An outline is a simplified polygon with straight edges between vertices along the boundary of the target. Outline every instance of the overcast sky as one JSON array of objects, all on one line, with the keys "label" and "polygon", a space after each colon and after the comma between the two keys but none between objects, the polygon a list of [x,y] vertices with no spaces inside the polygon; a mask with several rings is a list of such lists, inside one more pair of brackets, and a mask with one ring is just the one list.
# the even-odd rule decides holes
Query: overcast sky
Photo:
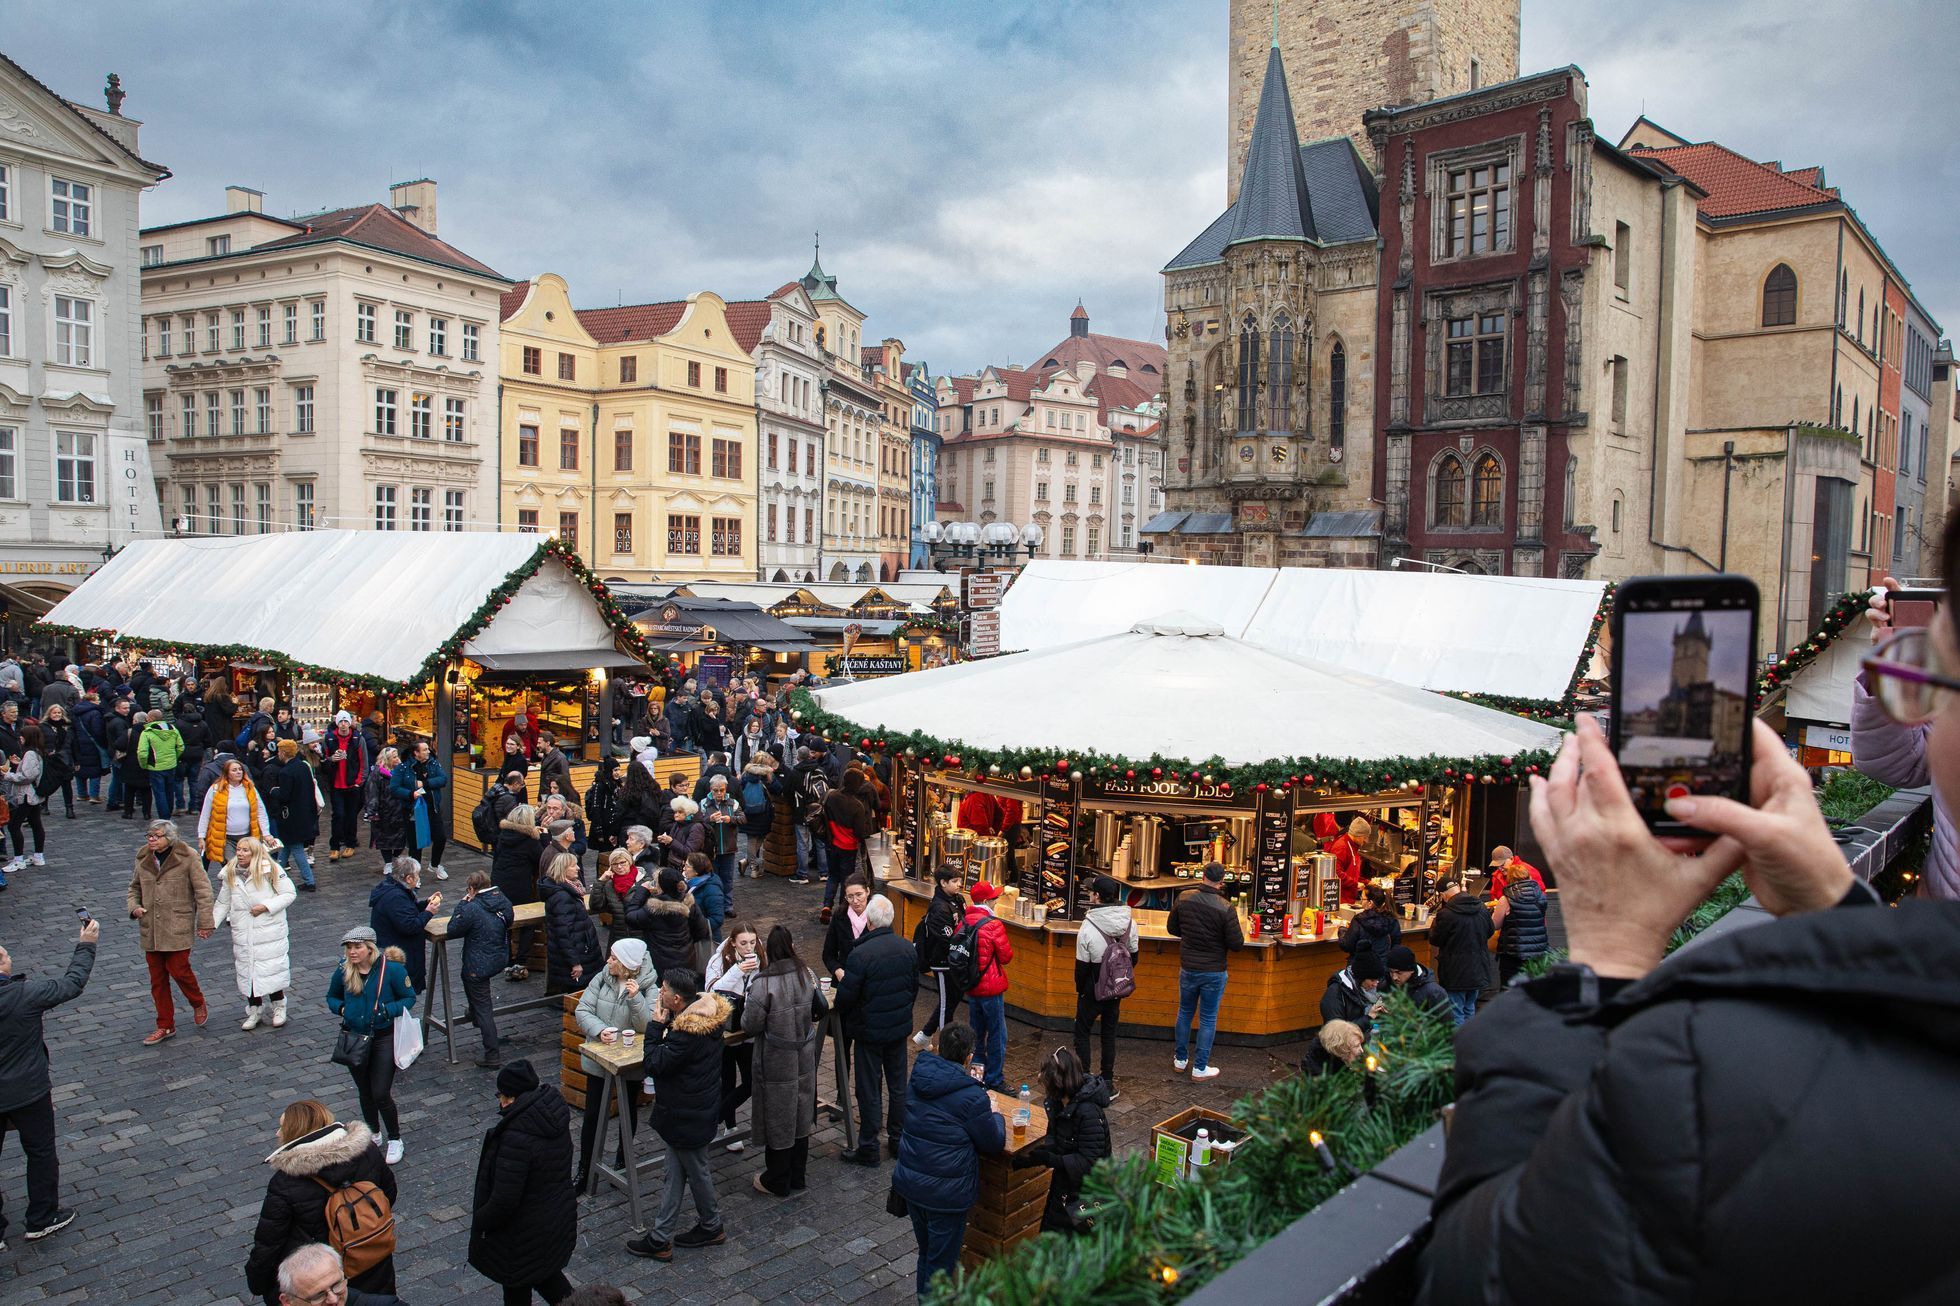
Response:
[{"label": "overcast sky", "polygon": [[[1162,340],[1160,267],[1223,208],[1226,99],[1226,0],[1011,0],[789,3],[292,3],[9,0],[0,48],[59,93],[98,104],[105,73],[120,72],[148,155],[175,172],[145,200],[146,225],[218,212],[227,182],[260,188],[279,215],[384,198],[388,182],[424,175],[439,181],[441,234],[510,277],[558,271],[581,307],[677,297],[705,287],[732,299],[759,297],[808,268],[812,232],[822,229],[825,267],[868,318],[866,339],[895,334],[938,372],[1027,360],[1062,336],[1078,296],[1099,331]],[[1960,325],[1960,147],[1952,133],[1946,61],[1960,32],[1960,5],[1948,0],[1648,0],[1524,0],[1523,70],[1580,64],[1601,136],[1613,141],[1642,109],[1669,129],[1792,165],[1823,164],[1950,334]]]}]

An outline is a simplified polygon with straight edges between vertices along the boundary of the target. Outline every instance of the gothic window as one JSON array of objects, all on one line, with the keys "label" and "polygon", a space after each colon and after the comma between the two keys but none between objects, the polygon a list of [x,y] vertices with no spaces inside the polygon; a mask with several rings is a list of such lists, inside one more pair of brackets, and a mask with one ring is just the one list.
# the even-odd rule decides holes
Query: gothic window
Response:
[{"label": "gothic window", "polygon": [[1249,313],[1243,321],[1239,337],[1239,352],[1237,382],[1237,430],[1242,431],[1258,430],[1259,422],[1258,384],[1260,380],[1260,335],[1253,317]]},{"label": "gothic window", "polygon": [[1762,312],[1762,325],[1766,327],[1792,325],[1796,319],[1797,280],[1792,269],[1786,264],[1780,263],[1769,272],[1764,284]]},{"label": "gothic window", "polygon": [[1282,313],[1276,318],[1271,340],[1271,352],[1268,365],[1268,393],[1270,421],[1266,429],[1290,430],[1292,426],[1292,403],[1294,333],[1287,315]]},{"label": "gothic window", "polygon": [[1487,452],[1477,458],[1471,478],[1470,505],[1470,523],[1473,527],[1496,528],[1501,524],[1503,493],[1503,473],[1501,465],[1494,454]]},{"label": "gothic window", "polygon": [[1456,455],[1447,453],[1437,460],[1432,475],[1432,525],[1439,527],[1461,527],[1467,524],[1466,477],[1464,465]]},{"label": "gothic window", "polygon": [[1337,340],[1330,354],[1328,385],[1328,428],[1330,449],[1338,452],[1344,448],[1345,432],[1345,406],[1347,379],[1346,374],[1346,359],[1344,345]]},{"label": "gothic window", "polygon": [[1511,169],[1509,159],[1482,162],[1447,172],[1446,221],[1444,236],[1444,257],[1451,258],[1505,251],[1511,244]]},{"label": "gothic window", "polygon": [[1504,383],[1505,323],[1503,313],[1481,313],[1474,316],[1449,318],[1447,332],[1445,394],[1453,397],[1496,393],[1502,391]]}]

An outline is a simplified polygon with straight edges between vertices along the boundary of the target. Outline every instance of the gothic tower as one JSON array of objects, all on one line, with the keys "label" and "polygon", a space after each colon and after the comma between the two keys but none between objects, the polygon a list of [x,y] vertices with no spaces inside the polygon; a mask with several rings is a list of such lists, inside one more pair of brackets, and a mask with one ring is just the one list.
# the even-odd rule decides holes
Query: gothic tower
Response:
[{"label": "gothic tower", "polygon": [[1520,0],[1230,0],[1228,204],[1236,200],[1271,45],[1278,43],[1290,87],[1298,139],[1306,143],[1346,134],[1370,158],[1361,115],[1370,108],[1423,102],[1519,76]]},{"label": "gothic tower", "polygon": [[1677,691],[1708,682],[1712,641],[1705,627],[1700,613],[1695,611],[1683,628],[1674,635],[1670,684]]}]

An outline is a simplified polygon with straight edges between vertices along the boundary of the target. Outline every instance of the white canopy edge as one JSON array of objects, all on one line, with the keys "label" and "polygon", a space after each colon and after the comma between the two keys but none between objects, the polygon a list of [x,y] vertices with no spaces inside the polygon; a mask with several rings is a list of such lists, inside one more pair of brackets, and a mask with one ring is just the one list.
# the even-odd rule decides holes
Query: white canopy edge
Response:
[{"label": "white canopy edge", "polygon": [[1820,654],[1788,680],[1785,715],[1792,720],[1843,725],[1850,725],[1856,680],[1863,660],[1871,651],[1870,627],[1862,615],[1851,624]]},{"label": "white canopy edge", "polygon": [[[524,534],[345,531],[308,531],[254,536],[140,540],[131,544],[59,603],[45,618],[51,624],[115,631],[119,639],[136,644],[164,641],[206,647],[241,645],[274,651],[301,664],[396,681],[410,678],[540,546],[538,537]],[[614,636],[591,596],[562,563],[549,558],[465,648],[465,653],[517,654],[612,646]]]},{"label": "white canopy edge", "polygon": [[1255,568],[1103,562],[1036,561],[1025,568],[1002,601],[1002,648],[1035,651],[1127,630],[1140,619],[1177,608],[1214,621],[1228,634],[1265,648],[1371,674],[1420,689],[1557,700],[1569,687],[1604,592],[1603,582],[1341,569]]}]

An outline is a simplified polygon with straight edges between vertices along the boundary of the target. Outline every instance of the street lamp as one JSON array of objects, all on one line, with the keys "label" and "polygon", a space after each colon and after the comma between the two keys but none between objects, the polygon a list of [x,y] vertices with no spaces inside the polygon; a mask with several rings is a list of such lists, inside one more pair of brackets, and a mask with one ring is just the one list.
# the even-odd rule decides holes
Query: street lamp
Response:
[{"label": "street lamp", "polygon": [[1034,522],[1020,528],[1011,522],[997,521],[984,524],[969,521],[940,523],[935,521],[921,527],[921,536],[937,562],[958,562],[973,565],[1012,561],[1019,550],[1025,548],[1031,561],[1045,536],[1042,528]]}]

